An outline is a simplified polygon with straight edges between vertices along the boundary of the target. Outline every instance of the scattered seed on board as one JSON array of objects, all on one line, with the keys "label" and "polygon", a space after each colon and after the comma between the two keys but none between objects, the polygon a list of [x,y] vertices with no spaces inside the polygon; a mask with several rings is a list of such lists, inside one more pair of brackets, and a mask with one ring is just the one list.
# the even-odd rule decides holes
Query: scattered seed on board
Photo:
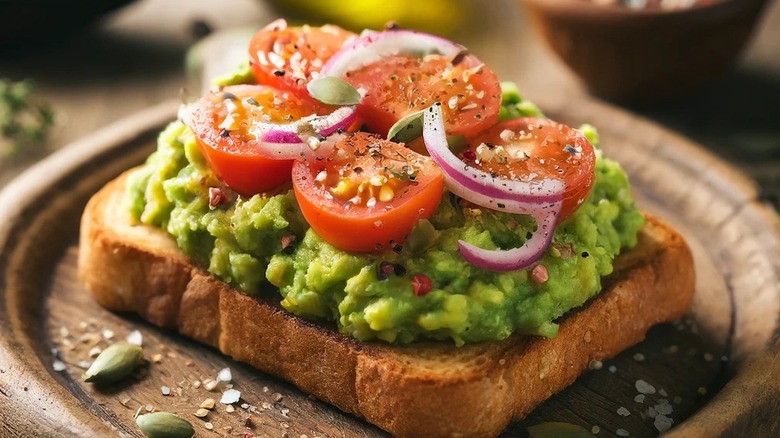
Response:
[{"label": "scattered seed on board", "polygon": [[143,361],[143,352],[140,346],[135,345],[124,342],[120,342],[110,346],[101,352],[89,368],[82,376],[84,382],[92,382],[98,384],[111,384],[120,381],[129,376]]},{"label": "scattered seed on board", "polygon": [[210,411],[204,408],[199,408],[194,414],[195,416],[199,418],[203,418],[207,416],[209,412]]},{"label": "scattered seed on board", "polygon": [[193,426],[186,420],[173,414],[165,412],[157,412],[157,413],[141,415],[136,417],[136,424],[147,437],[152,438],[191,438],[195,433]]},{"label": "scattered seed on board", "polygon": [[207,398],[200,404],[200,408],[203,408],[211,410],[215,407],[215,400],[212,398]]}]

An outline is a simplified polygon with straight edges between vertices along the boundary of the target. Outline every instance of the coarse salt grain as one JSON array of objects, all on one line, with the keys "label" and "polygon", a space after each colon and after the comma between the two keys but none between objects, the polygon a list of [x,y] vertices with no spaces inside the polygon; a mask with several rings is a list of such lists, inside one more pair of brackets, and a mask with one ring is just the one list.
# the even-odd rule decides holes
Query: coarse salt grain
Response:
[{"label": "coarse salt grain", "polygon": [[102,336],[107,340],[109,340],[113,339],[114,336],[114,332],[112,330],[108,329],[104,329],[102,332]]},{"label": "coarse salt grain", "polygon": [[66,365],[63,361],[59,360],[55,360],[52,365],[54,371],[60,372],[66,370]]},{"label": "coarse salt grain", "polygon": [[232,380],[232,374],[230,368],[222,368],[224,369],[220,370],[217,376],[217,380],[219,381],[226,382],[231,382]]},{"label": "coarse salt grain", "polygon": [[644,403],[645,399],[646,396],[643,394],[639,394],[634,397],[634,401],[638,403]]},{"label": "coarse salt grain", "polygon": [[622,416],[626,417],[631,415],[630,411],[626,408],[624,407],[620,407],[617,411],[618,414]]},{"label": "coarse salt grain", "polygon": [[627,430],[623,429],[617,429],[616,432],[617,435],[622,437],[626,437],[630,436],[629,432]]},{"label": "coarse salt grain", "polygon": [[161,392],[163,396],[168,396],[171,394],[171,390],[170,387],[166,386],[162,386],[161,388]]},{"label": "coarse salt grain", "polygon": [[611,365],[608,367],[608,371],[611,373],[615,373],[617,370],[616,366],[615,365]]},{"label": "coarse salt grain", "polygon": [[654,425],[657,430],[662,433],[670,429],[673,424],[673,420],[665,415],[657,415],[654,421]]},{"label": "coarse salt grain", "polygon": [[664,399],[665,403],[660,403],[655,406],[655,409],[658,414],[663,415],[668,415],[672,414],[673,410],[673,406],[672,405],[668,403],[669,402],[665,400]]},{"label": "coarse salt grain", "polygon": [[663,397],[667,397],[668,395],[668,393],[663,388],[659,390],[658,393],[660,395]]},{"label": "coarse salt grain", "polygon": [[655,394],[656,390],[654,386],[641,379],[640,379],[636,381],[635,385],[636,389],[639,393],[646,394]]},{"label": "coarse salt grain", "polygon": [[220,403],[225,404],[231,404],[236,403],[240,400],[241,392],[234,389],[229,389],[223,393]]},{"label": "coarse salt grain", "polygon": [[133,344],[138,346],[142,346],[143,342],[143,337],[140,331],[138,330],[134,330],[128,335],[126,339],[128,343]]},{"label": "coarse salt grain", "polygon": [[641,353],[637,353],[633,355],[633,359],[638,362],[642,362],[645,360],[645,356]]}]

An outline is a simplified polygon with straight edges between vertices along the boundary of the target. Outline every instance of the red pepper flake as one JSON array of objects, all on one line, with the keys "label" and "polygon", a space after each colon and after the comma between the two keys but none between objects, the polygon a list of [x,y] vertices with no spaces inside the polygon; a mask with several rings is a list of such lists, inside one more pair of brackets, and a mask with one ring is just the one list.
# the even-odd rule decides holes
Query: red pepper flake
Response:
[{"label": "red pepper flake", "polygon": [[388,278],[395,273],[396,269],[393,263],[386,261],[382,261],[378,266],[377,278],[380,280],[384,280]]},{"label": "red pepper flake", "polygon": [[213,209],[218,207],[226,203],[228,199],[224,192],[220,188],[216,187],[209,187],[209,207]]},{"label": "red pepper flake", "polygon": [[549,278],[549,274],[547,269],[544,265],[540,264],[535,266],[532,270],[531,275],[531,279],[534,283],[541,284],[547,282]]},{"label": "red pepper flake", "polygon": [[412,278],[411,282],[413,289],[413,294],[416,296],[423,296],[430,292],[433,287],[432,280],[427,275],[423,274],[417,274]]},{"label": "red pepper flake", "polygon": [[293,244],[296,239],[295,235],[289,234],[291,235],[286,235],[281,238],[281,247],[282,253],[289,255],[294,252],[294,246]]}]

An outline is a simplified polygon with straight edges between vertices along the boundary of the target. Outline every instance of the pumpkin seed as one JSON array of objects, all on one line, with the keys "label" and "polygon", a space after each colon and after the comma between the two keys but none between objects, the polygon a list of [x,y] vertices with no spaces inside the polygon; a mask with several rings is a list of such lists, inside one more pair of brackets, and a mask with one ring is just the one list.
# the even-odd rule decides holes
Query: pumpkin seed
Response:
[{"label": "pumpkin seed", "polygon": [[195,432],[193,426],[187,421],[173,414],[165,412],[157,412],[136,417],[136,424],[147,437],[152,438],[190,438],[194,436]]},{"label": "pumpkin seed", "polygon": [[530,438],[595,438],[591,432],[580,426],[568,423],[560,422],[548,422],[546,423],[541,423],[527,428]]},{"label": "pumpkin seed", "polygon": [[423,115],[425,110],[421,110],[410,113],[403,117],[390,128],[387,137],[388,140],[393,140],[397,142],[408,142],[422,135],[423,123]]},{"label": "pumpkin seed", "polygon": [[110,346],[101,352],[89,368],[82,376],[84,382],[92,382],[98,384],[109,384],[118,382],[130,375],[143,361],[143,352],[140,346],[131,344],[126,342],[120,342]]},{"label": "pumpkin seed", "polygon": [[360,102],[361,97],[359,92],[350,84],[341,78],[330,76],[323,76],[309,82],[307,86],[309,93],[313,98],[323,103],[331,105],[354,105]]}]

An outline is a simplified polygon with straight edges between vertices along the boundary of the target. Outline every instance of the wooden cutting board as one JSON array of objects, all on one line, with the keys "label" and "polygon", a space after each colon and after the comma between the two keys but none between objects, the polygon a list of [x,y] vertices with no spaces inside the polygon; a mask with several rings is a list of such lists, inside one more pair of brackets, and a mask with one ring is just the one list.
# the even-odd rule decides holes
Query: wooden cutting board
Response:
[{"label": "wooden cutting board", "polygon": [[[147,324],[132,316],[109,313],[94,303],[75,277],[79,215],[91,193],[123,170],[141,162],[153,148],[157,132],[175,116],[177,103],[170,102],[143,112],[104,129],[60,151],[29,170],[0,194],[0,436],[141,436],[132,419],[137,411],[162,410],[179,414],[196,425],[197,436],[259,436],[320,437],[385,436],[383,431],[306,395],[291,386],[224,357],[216,351]],[[670,436],[779,436],[780,423],[775,411],[780,402],[780,363],[776,340],[780,316],[780,220],[775,212],[758,202],[754,185],[735,170],[692,143],[649,122],[606,105],[586,100],[569,100],[531,96],[550,116],[575,125],[587,121],[599,127],[606,155],[617,158],[629,172],[640,206],[670,221],[684,233],[696,256],[697,291],[692,312],[685,320],[652,329],[646,341],[605,362],[593,364],[594,370],[535,410],[525,421],[509,426],[504,437],[526,436],[526,426],[548,421],[562,421],[580,425],[602,437],[627,433],[638,437],[658,435],[657,412],[675,421]],[[81,382],[80,376],[94,346],[102,348],[136,330],[142,334],[147,366],[126,383],[102,391]],[[234,388],[242,392],[233,412],[218,402],[224,385],[210,391],[203,384],[227,366],[232,370]],[[217,399],[217,407],[202,419],[192,415],[207,398]],[[656,393],[638,397],[640,380],[652,386]]]}]

